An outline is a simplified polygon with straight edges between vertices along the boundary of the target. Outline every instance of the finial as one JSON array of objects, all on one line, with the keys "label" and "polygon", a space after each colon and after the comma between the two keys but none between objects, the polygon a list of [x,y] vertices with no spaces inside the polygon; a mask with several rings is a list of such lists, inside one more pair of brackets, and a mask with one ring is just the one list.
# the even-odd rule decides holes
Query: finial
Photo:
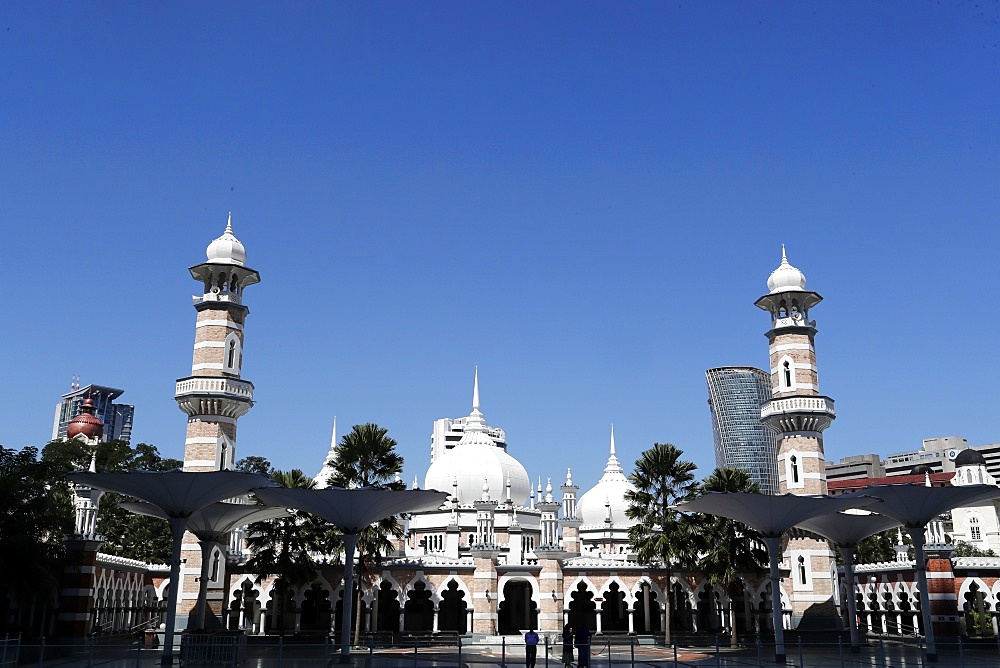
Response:
[{"label": "finial", "polygon": [[480,406],[479,390],[478,379],[478,366],[475,367],[474,386],[472,406],[473,410],[478,410]]},{"label": "finial", "polygon": [[96,448],[95,450],[92,454],[92,458],[90,464],[89,471],[92,472],[96,472]]},{"label": "finial", "polygon": [[490,501],[489,488],[489,484],[488,477],[484,477],[484,482],[482,490],[483,492],[482,501]]},{"label": "finial", "polygon": [[232,215],[231,210],[228,215],[227,225],[226,226],[225,233],[232,234],[232,228],[231,223]]},{"label": "finial", "polygon": [[782,246],[782,263],[787,264],[787,259],[785,246],[782,242],[781,248]]},{"label": "finial", "polygon": [[415,475],[413,480],[412,487],[413,490],[418,490],[419,488],[420,490],[417,476]]},{"label": "finial", "polygon": [[571,468],[568,468],[567,471],[566,485],[569,486],[573,485],[572,479]]},{"label": "finial", "polygon": [[508,472],[506,480],[506,495],[505,500],[510,503],[511,499],[511,478]]},{"label": "finial", "polygon": [[616,452],[615,449],[614,426],[612,422],[611,426],[610,449],[610,454],[615,456]]},{"label": "finial", "polygon": [[547,478],[546,495],[545,500],[550,503],[553,501],[552,490],[551,478]]}]

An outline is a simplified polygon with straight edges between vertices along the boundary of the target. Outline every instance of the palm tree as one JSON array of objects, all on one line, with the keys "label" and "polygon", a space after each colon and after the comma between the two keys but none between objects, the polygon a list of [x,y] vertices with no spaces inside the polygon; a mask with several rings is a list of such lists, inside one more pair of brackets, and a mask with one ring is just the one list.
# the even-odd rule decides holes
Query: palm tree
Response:
[{"label": "palm tree", "polygon": [[[328,480],[328,485],[345,488],[405,489],[405,484],[398,478],[403,468],[403,457],[396,452],[397,441],[388,436],[386,429],[372,423],[353,426],[351,431],[343,436],[335,451],[335,458],[327,463],[334,471]],[[363,529],[360,533],[355,560],[359,595],[363,580],[378,572],[386,555],[393,550],[392,539],[403,538],[403,526],[395,516],[381,520]],[[354,642],[358,642],[360,631],[361,602],[357,597],[358,603],[356,612]],[[342,612],[344,620],[349,619],[350,611]]]},{"label": "palm tree", "polygon": [[[310,553],[320,551],[324,546],[323,540],[329,532],[329,526],[314,516],[301,511],[296,511],[289,516],[250,524],[247,529],[247,545],[252,554],[246,565],[248,570],[256,576],[258,582],[271,575],[278,577],[273,586],[278,597],[277,604],[272,606],[272,627],[276,625],[280,634],[284,632],[285,604],[289,586],[306,584],[314,579],[316,572]],[[276,470],[271,474],[271,479],[287,488],[310,489],[315,488],[315,481],[297,468],[287,472]]]},{"label": "palm tree", "polygon": [[[741,523],[721,516],[703,515],[702,549],[699,561],[700,570],[709,582],[722,586],[730,597],[730,612],[731,646],[737,646],[735,601],[745,577],[762,573],[767,569],[768,560],[762,534]],[[759,488],[744,470],[731,468],[718,468],[702,482],[702,491],[728,493],[759,493]]]},{"label": "palm tree", "polygon": [[646,450],[636,462],[634,471],[629,478],[635,489],[626,492],[625,498],[630,503],[625,515],[638,523],[629,529],[630,544],[643,564],[661,564],[666,571],[665,622],[665,643],[671,644],[671,604],[670,600],[671,572],[675,564],[684,567],[693,566],[696,556],[694,547],[697,525],[694,519],[675,510],[672,506],[694,495],[698,487],[694,474],[697,465],[682,458],[683,451],[671,444],[655,443],[652,448]]}]

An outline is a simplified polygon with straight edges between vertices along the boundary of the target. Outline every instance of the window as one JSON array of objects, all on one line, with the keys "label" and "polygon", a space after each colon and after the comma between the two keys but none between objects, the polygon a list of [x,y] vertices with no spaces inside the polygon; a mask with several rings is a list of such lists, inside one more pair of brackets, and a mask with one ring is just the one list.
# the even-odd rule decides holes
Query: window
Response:
[{"label": "window", "polygon": [[224,350],[223,371],[228,373],[239,374],[241,362],[241,344],[239,338],[235,332],[231,332],[226,338],[224,344]]},{"label": "window", "polygon": [[805,565],[805,561],[804,557],[800,555],[797,560],[798,562],[798,569],[800,584],[807,585],[807,574]]},{"label": "window", "polygon": [[974,541],[981,541],[982,539],[980,522],[978,517],[973,516],[969,518],[970,535],[970,539]]},{"label": "window", "polygon": [[789,457],[791,472],[792,482],[797,484],[800,482],[799,477],[799,469],[797,456],[793,454]]},{"label": "window", "polygon": [[783,384],[786,389],[791,389],[792,385],[792,379],[791,364],[787,359],[782,362]]}]

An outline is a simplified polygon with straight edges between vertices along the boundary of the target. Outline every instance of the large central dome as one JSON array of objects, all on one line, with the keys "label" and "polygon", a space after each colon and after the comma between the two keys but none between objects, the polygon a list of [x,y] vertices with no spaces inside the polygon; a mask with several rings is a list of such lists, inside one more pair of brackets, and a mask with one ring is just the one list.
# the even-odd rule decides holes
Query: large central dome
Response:
[{"label": "large central dome", "polygon": [[488,486],[491,499],[501,501],[506,499],[506,484],[510,481],[510,498],[515,505],[523,506],[532,490],[525,468],[504,450],[496,445],[485,431],[486,425],[483,415],[479,409],[478,372],[474,382],[473,409],[466,421],[463,436],[455,446],[435,459],[427,471],[424,483],[424,489],[434,489],[454,494],[456,481],[458,501],[462,505],[470,504],[483,497],[484,481]]}]

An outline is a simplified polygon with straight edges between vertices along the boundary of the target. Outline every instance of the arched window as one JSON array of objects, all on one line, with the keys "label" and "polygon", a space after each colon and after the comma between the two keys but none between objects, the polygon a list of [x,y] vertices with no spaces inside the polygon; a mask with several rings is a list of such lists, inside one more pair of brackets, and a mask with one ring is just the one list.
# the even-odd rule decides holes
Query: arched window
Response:
[{"label": "arched window", "polygon": [[798,562],[798,569],[800,584],[807,584],[807,575],[804,556],[800,555],[797,560]]},{"label": "arched window", "polygon": [[231,332],[226,338],[224,344],[224,350],[223,371],[227,373],[239,374],[241,365],[241,344],[238,336],[235,332]]},{"label": "arched window", "polygon": [[793,384],[793,377],[792,375],[791,362],[785,358],[782,363],[782,375],[783,385],[785,389],[791,389]]},{"label": "arched window", "polygon": [[792,482],[797,484],[800,480],[799,473],[798,459],[796,455],[792,454],[789,459],[791,471]]},{"label": "arched window", "polygon": [[979,518],[975,516],[971,516],[969,519],[970,539],[974,541],[978,541],[982,540],[981,529]]}]

